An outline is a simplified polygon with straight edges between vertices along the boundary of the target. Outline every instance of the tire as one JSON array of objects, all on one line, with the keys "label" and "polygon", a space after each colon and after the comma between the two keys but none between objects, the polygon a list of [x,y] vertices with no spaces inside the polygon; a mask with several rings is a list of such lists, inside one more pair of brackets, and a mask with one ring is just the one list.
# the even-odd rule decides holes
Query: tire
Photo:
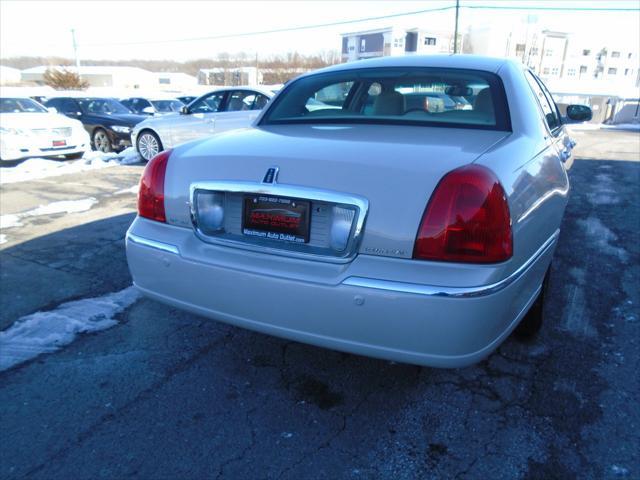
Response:
[{"label": "tire", "polygon": [[93,146],[96,151],[100,151],[104,153],[109,153],[113,151],[112,145],[106,130],[99,128],[94,131],[92,139]]},{"label": "tire", "polygon": [[78,152],[76,153],[75,153],[64,155],[64,158],[68,160],[77,159],[78,159],[82,158],[85,152]]},{"label": "tire", "polygon": [[551,267],[549,267],[542,282],[542,288],[538,297],[534,302],[515,330],[515,335],[522,340],[532,339],[540,330],[542,326],[544,318],[544,301],[546,292],[548,289]]},{"label": "tire", "polygon": [[157,134],[150,130],[144,130],[138,135],[136,148],[140,156],[147,162],[163,150],[162,144]]}]

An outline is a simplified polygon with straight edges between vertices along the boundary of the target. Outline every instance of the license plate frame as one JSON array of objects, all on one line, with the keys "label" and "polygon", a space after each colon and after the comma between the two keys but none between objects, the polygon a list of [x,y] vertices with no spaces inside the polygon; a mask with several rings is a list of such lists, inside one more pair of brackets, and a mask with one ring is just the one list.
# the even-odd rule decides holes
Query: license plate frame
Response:
[{"label": "license plate frame", "polygon": [[242,235],[270,240],[305,244],[309,242],[310,234],[311,201],[302,199],[264,194],[245,194],[243,198],[242,219]]}]

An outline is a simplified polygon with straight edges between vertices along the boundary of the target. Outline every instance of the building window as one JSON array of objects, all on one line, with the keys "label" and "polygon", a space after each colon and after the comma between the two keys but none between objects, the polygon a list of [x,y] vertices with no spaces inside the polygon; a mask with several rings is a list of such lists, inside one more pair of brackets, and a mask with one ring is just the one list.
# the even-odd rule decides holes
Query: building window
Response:
[{"label": "building window", "polygon": [[553,69],[552,67],[551,74],[554,75],[558,75],[559,69],[560,68],[555,67]]},{"label": "building window", "polygon": [[575,76],[576,72],[575,68],[569,68],[567,71],[567,75],[570,76]]},{"label": "building window", "polygon": [[170,78],[159,78],[159,84],[170,84]]},{"label": "building window", "polygon": [[424,45],[436,45],[436,38],[432,37],[425,37],[424,40]]},{"label": "building window", "polygon": [[632,52],[629,52],[627,58],[630,59],[632,58],[633,54]]},{"label": "building window", "polygon": [[627,76],[630,74],[631,70],[627,68],[626,70],[625,68],[624,75]]},{"label": "building window", "polygon": [[537,47],[533,47],[530,51],[530,54],[533,56],[537,56],[538,54],[538,49]]},{"label": "building window", "polygon": [[546,66],[543,70],[543,75],[548,75],[549,73],[549,68],[546,68]]},{"label": "building window", "polygon": [[592,51],[588,49],[584,49],[582,52],[582,55],[585,56],[589,56],[591,52]]},{"label": "building window", "polygon": [[403,47],[404,45],[404,38],[398,38],[394,39],[394,47]]},{"label": "building window", "polygon": [[360,52],[365,52],[366,50],[366,39],[361,39],[360,44]]},{"label": "building window", "polygon": [[545,51],[545,56],[551,56],[553,55],[553,51],[552,49],[548,49],[546,50]]},{"label": "building window", "polygon": [[516,44],[516,55],[519,56],[523,55],[525,52],[525,44]]},{"label": "building window", "polygon": [[586,73],[587,71],[587,66],[581,66],[580,69],[580,74]]},{"label": "building window", "polygon": [[616,75],[617,73],[617,68],[609,68],[607,72],[610,75]]},{"label": "building window", "polygon": [[618,51],[612,51],[611,56],[613,58],[619,58],[620,56],[620,52]]}]

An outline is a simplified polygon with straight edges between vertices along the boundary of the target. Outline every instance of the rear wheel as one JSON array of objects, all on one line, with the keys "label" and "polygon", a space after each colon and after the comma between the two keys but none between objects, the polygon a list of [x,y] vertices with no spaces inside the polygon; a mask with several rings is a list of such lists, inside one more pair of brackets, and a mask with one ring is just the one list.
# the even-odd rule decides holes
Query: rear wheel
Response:
[{"label": "rear wheel", "polygon": [[157,135],[153,132],[149,130],[144,130],[146,131],[142,131],[137,140],[137,148],[138,152],[142,158],[146,161],[150,160],[156,155],[163,150],[161,142]]},{"label": "rear wheel", "polygon": [[527,313],[516,328],[515,331],[516,336],[522,339],[529,339],[533,337],[538,333],[542,326],[544,318],[544,300],[547,289],[548,289],[551,267],[549,267],[543,280],[542,287],[537,299],[534,302]]},{"label": "rear wheel", "polygon": [[93,137],[93,145],[96,151],[100,151],[104,153],[108,153],[113,151],[110,140],[105,130],[99,128],[94,132]]}]

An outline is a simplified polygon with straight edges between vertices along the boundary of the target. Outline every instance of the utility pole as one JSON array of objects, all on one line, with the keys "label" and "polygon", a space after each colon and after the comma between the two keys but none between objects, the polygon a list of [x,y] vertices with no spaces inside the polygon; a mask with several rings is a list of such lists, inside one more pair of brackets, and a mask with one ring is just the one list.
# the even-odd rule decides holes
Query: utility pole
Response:
[{"label": "utility pole", "polygon": [[455,20],[454,39],[454,54],[458,53],[458,41],[457,43],[458,35],[458,30],[459,8],[459,0],[456,0]]},{"label": "utility pole", "polygon": [[80,62],[77,50],[77,46],[75,33],[75,29],[72,28],[71,30],[73,46],[74,54],[75,58],[76,70],[77,75],[80,76]]}]

